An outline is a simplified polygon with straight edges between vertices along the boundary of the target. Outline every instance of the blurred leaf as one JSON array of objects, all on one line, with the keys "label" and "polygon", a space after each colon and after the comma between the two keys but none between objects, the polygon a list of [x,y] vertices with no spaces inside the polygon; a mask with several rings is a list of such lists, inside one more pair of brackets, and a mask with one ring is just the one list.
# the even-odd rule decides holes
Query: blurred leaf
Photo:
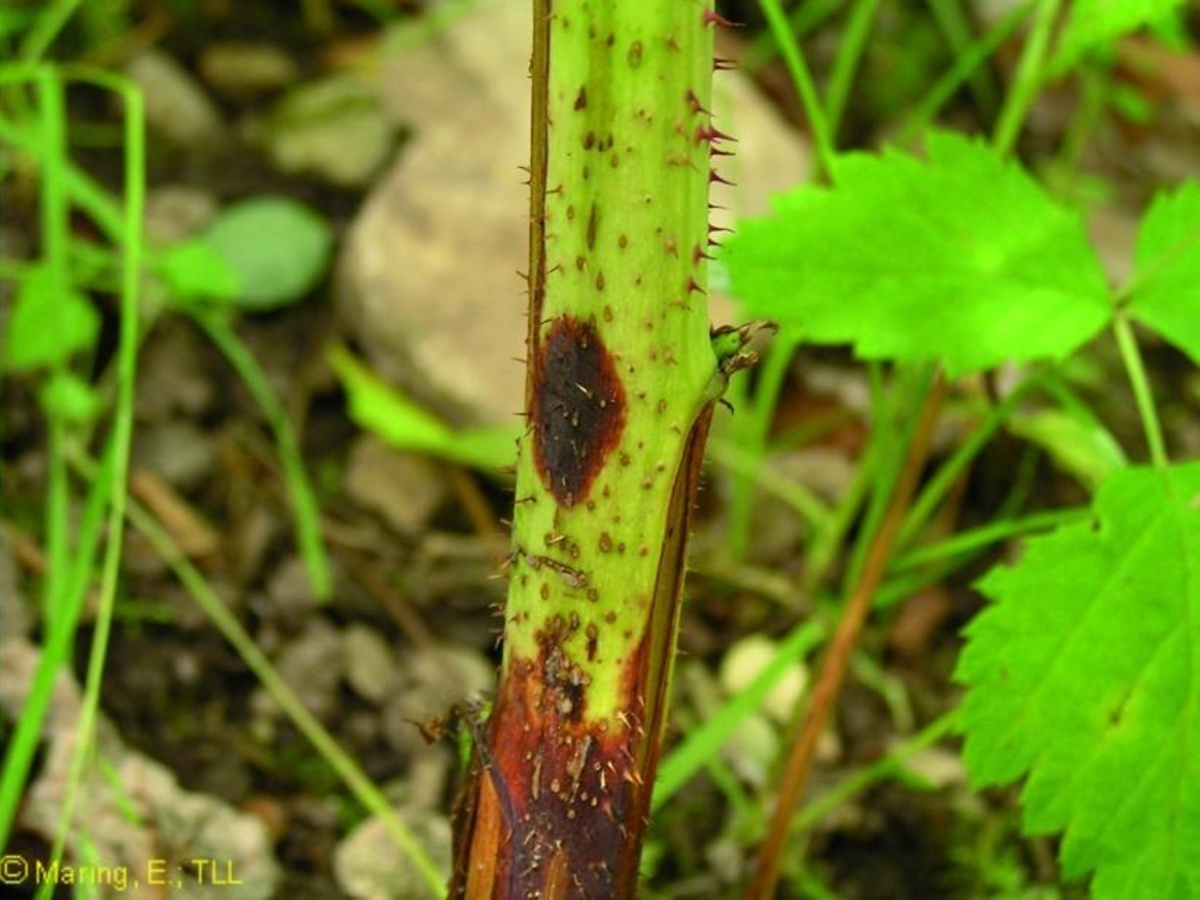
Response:
[{"label": "blurred leaf", "polygon": [[1145,26],[1158,24],[1171,19],[1183,5],[1182,0],[1076,0],[1069,5],[1070,16],[1049,68],[1052,73],[1061,74],[1087,52],[1112,43],[1115,39]]},{"label": "blurred leaf", "polygon": [[807,339],[822,343],[851,343],[863,359],[942,362],[952,377],[990,368],[1006,360],[1062,359],[1096,334],[1110,319],[1111,305],[1103,271],[1077,213],[1056,205],[1018,165],[1002,160],[982,142],[951,134],[930,135],[926,162],[891,150],[879,156],[854,153],[838,160],[834,188],[806,185],[777,199],[772,216],[742,222],[723,252],[735,295],[742,300],[746,317],[764,317],[798,329]]},{"label": "blurred leaf", "polygon": [[1094,488],[1115,471],[1128,465],[1124,452],[1111,433],[1098,422],[1058,409],[1048,409],[1030,413],[1018,413],[1009,417],[1008,426],[1013,433],[1044,448],[1061,469],[1074,476],[1090,488]]},{"label": "blurred leaf", "polygon": [[242,294],[240,277],[223,255],[201,239],[192,239],[169,248],[159,261],[159,273],[173,296],[182,301],[202,300],[235,303]]},{"label": "blurred leaf", "polygon": [[[285,198],[259,196],[227,207],[197,239],[220,256],[235,275],[240,290],[235,299],[226,295],[228,284],[223,281],[207,296],[214,300],[225,301],[245,310],[267,310],[297,302],[318,283],[328,269],[333,245],[332,232],[327,222],[305,205]],[[191,264],[203,264],[203,259],[197,254]]]},{"label": "blurred leaf", "polygon": [[1172,194],[1159,194],[1143,219],[1137,241],[1129,309],[1132,316],[1160,333],[1164,338],[1184,351],[1195,363],[1200,364],[1200,183],[1188,182]]},{"label": "blurred leaf", "polygon": [[40,397],[44,409],[51,416],[73,424],[84,424],[94,421],[100,409],[100,398],[90,384],[72,372],[61,371],[54,374],[41,390]]},{"label": "blurred leaf", "polygon": [[494,474],[515,462],[515,442],[519,434],[519,428],[484,428],[455,430],[378,377],[342,347],[335,347],[330,352],[330,361],[347,394],[350,417],[358,424],[398,449],[434,456]]},{"label": "blurred leaf", "polygon": [[63,273],[49,265],[38,265],[28,270],[20,282],[8,329],[4,367],[17,372],[64,363],[74,354],[93,346],[99,333],[100,316],[90,301],[71,286]]}]

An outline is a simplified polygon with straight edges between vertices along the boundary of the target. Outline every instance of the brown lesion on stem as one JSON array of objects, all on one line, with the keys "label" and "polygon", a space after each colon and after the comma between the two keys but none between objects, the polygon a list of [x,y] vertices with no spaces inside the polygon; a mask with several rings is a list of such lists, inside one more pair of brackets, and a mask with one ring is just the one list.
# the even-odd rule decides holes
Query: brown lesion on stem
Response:
[{"label": "brown lesion on stem", "polygon": [[626,422],[625,392],[615,364],[594,323],[562,315],[552,322],[537,351],[530,414],[533,430],[534,463],[545,486],[562,506],[569,508],[585,499],[613,449],[619,444]]},{"label": "brown lesion on stem", "polygon": [[[472,897],[628,897],[621,885],[631,886],[636,879],[637,855],[630,833],[643,831],[649,781],[643,778],[629,752],[630,733],[642,729],[641,700],[634,699],[616,720],[591,720],[586,713],[584,669],[573,660],[572,651],[577,634],[587,634],[578,623],[554,616],[537,635],[538,652],[535,657],[514,659],[495,702],[484,743],[478,747],[475,805],[464,813],[473,819],[473,827],[458,832],[471,835],[470,869],[456,872],[450,895]],[[635,686],[637,661],[632,659],[626,684]],[[460,862],[469,857],[459,851]]]}]

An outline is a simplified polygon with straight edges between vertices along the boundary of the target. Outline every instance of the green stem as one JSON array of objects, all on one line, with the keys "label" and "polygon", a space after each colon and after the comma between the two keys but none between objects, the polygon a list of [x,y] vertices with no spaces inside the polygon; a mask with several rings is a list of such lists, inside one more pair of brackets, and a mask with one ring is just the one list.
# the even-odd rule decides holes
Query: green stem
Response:
[{"label": "green stem", "polygon": [[857,0],[852,9],[849,19],[844,28],[830,75],[825,105],[830,135],[838,134],[854,77],[866,47],[878,7],[879,0]]},{"label": "green stem", "polygon": [[877,412],[872,440],[876,450],[872,457],[874,476],[871,483],[871,496],[846,571],[841,593],[848,596],[859,581],[864,564],[875,546],[877,533],[893,503],[893,493],[903,471],[917,430],[918,420],[912,416],[911,410],[920,408],[929,396],[937,371],[935,365],[916,365],[900,368],[896,382],[886,402],[877,401],[872,405]]},{"label": "green stem", "polygon": [[913,504],[897,542],[902,548],[913,539],[944,499],[955,482],[969,464],[991,439],[1017,405],[1033,390],[1043,384],[1044,376],[1035,375],[1024,380],[998,405],[990,409],[985,418],[925,485]]},{"label": "green stem", "polygon": [[[68,159],[64,158],[61,178],[71,203],[88,215],[106,237],[115,243],[120,243],[124,226],[121,209],[99,182],[90,176]],[[40,133],[0,116],[0,140],[34,159],[41,158],[43,151]],[[62,79],[106,85],[116,84],[120,77],[79,66],[62,66],[49,70]],[[47,68],[39,64],[14,64],[0,68],[0,85],[36,81]]]},{"label": "green stem", "polygon": [[305,471],[296,435],[284,408],[260,366],[223,315],[208,310],[194,309],[192,316],[232,365],[247,386],[266,418],[277,445],[285,481],[294,510],[297,542],[306,567],[314,597],[327,601],[333,592],[325,549],[321,536],[319,506]]},{"label": "green stem", "polygon": [[[102,534],[106,510],[110,513],[107,530],[111,536],[106,563],[107,581],[101,592],[101,606],[114,589],[121,530],[113,522],[111,505],[125,494],[123,466],[128,454],[132,417],[133,356],[130,351],[130,335],[137,332],[137,291],[140,264],[139,247],[141,223],[143,154],[140,133],[140,95],[135,95],[123,80],[105,73],[78,72],[76,76],[121,94],[126,99],[128,138],[127,174],[131,199],[123,213],[110,203],[110,237],[125,247],[118,364],[123,372],[122,389],[99,475],[85,502],[73,555],[67,558],[69,538],[65,524],[69,502],[67,458],[81,441],[69,439],[67,427],[55,414],[51,416],[48,454],[51,460],[47,504],[52,528],[46,538],[49,572],[43,651],[19,721],[6,752],[0,789],[0,846],[5,844],[38,742],[55,677],[72,656],[79,617],[92,579],[93,564]],[[41,160],[43,187],[56,198],[44,206],[46,226],[54,232],[46,237],[46,248],[58,258],[71,249],[65,214],[72,194],[72,175],[83,177],[66,156],[61,83],[67,72],[44,65],[16,65],[0,73],[0,82],[34,80],[55,124],[50,124],[48,140],[18,129],[20,149]],[[87,722],[81,724],[80,753],[88,742]],[[0,140],[11,136],[0,129]],[[61,853],[62,833],[55,853]]]},{"label": "green stem", "polygon": [[[805,2],[797,3],[788,18],[788,30],[799,40],[821,26],[839,12],[846,0],[805,0]],[[742,65],[749,73],[755,73],[778,57],[779,51],[777,42],[769,31],[759,33],[750,43],[741,58]]]},{"label": "green stem", "polygon": [[99,702],[120,568],[130,448],[132,440],[137,351],[139,335],[139,295],[142,260],[141,228],[144,216],[145,174],[144,110],[141,92],[127,82],[101,75],[96,80],[120,95],[124,101],[125,147],[124,172],[125,194],[121,235],[122,285],[120,300],[120,326],[117,355],[117,397],[112,422],[110,481],[108,487],[108,538],[101,566],[99,600],[78,727],[78,733],[54,846],[54,859],[61,853],[73,818],[76,794],[85,766],[92,754]]},{"label": "green stem", "polygon": [[1010,519],[993,523],[957,533],[954,537],[929,545],[918,548],[896,559],[890,567],[890,574],[897,575],[936,562],[966,556],[1007,539],[1066,525],[1087,517],[1091,513],[1085,508],[1070,508],[1040,513],[1033,513],[1018,519]]},{"label": "green stem", "polygon": [[1033,8],[1036,0],[1027,0],[1011,10],[990,28],[987,32],[964,47],[956,57],[953,66],[939,78],[916,105],[897,135],[897,144],[903,146],[909,144],[934,118],[955,93],[980,67],[1004,41],[1008,39]]},{"label": "green stem", "polygon": [[760,0],[760,6],[778,45],[808,120],[822,172],[831,182],[834,178],[834,164],[836,152],[829,123],[822,108],[812,77],[797,41],[777,0]]},{"label": "green stem", "polygon": [[1010,153],[1014,146],[1027,114],[1041,87],[1043,74],[1060,0],[1039,0],[1032,30],[1026,42],[1018,66],[1014,83],[1008,93],[998,120],[992,146],[1002,155]]},{"label": "green stem", "polygon": [[[61,175],[66,166],[66,143],[63,86],[52,70],[42,67],[36,72],[41,180],[40,203],[41,216],[42,266],[55,277],[54,290],[61,296],[70,290],[68,271],[68,226],[69,206]],[[70,501],[66,457],[68,427],[58,412],[47,405],[48,427],[48,453],[45,539],[47,563],[43,592],[43,614],[47,622],[52,621],[61,602],[65,577],[69,564],[70,541],[69,514]],[[67,375],[67,364],[63,362],[55,365],[47,384]]]},{"label": "green stem", "polygon": [[1141,354],[1129,320],[1121,310],[1113,318],[1113,328],[1123,362],[1130,381],[1146,437],[1150,458],[1154,466],[1161,469],[1167,467],[1169,463],[1161,427]]},{"label": "green stem", "polygon": [[35,62],[41,59],[83,1],[84,0],[55,0],[41,14],[21,45],[19,55],[22,60],[28,62]]},{"label": "green stem", "polygon": [[[953,71],[959,68],[964,60],[980,42],[972,34],[973,25],[959,0],[927,0],[927,4],[954,58]],[[981,113],[988,118],[993,115],[998,102],[997,86],[990,73],[974,64],[967,67],[965,80]]]},{"label": "green stem", "polygon": [[1064,170],[1076,172],[1080,170],[1080,163],[1088,146],[1089,140],[1105,113],[1106,76],[1089,65],[1082,65],[1078,69],[1079,98],[1076,102],[1057,155],[1059,164]]},{"label": "green stem", "polygon": [[777,471],[757,453],[725,440],[713,440],[710,447],[710,454],[713,459],[737,475],[750,479],[753,483],[773,494],[794,510],[811,529],[818,532],[828,528],[832,518],[832,512],[814,492],[798,481]]},{"label": "green stem", "polygon": [[831,789],[805,806],[797,816],[790,829],[795,834],[810,828],[839,807],[877,783],[893,777],[904,770],[904,762],[922,751],[954,733],[957,726],[958,710],[954,710],[941,716],[912,737],[902,742],[877,762],[844,779]]},{"label": "green stem", "polygon": [[809,549],[805,570],[801,578],[800,589],[803,594],[811,595],[827,581],[837,559],[840,548],[864,504],[872,486],[875,462],[879,455],[877,446],[873,442],[855,468],[848,486],[829,520],[827,528],[815,534]]}]

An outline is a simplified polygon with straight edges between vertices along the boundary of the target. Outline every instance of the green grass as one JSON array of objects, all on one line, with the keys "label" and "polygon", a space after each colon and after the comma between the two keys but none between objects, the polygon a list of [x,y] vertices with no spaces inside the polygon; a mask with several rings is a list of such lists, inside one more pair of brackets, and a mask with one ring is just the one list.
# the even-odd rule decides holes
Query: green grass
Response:
[{"label": "green grass", "polygon": [[[445,879],[375,786],[298,701],[197,570],[185,561],[153,518],[127,498],[127,483],[138,348],[145,332],[139,305],[142,278],[159,267],[161,250],[145,247],[142,230],[145,189],[145,126],[140,91],[124,78],[99,70],[39,61],[80,4],[57,2],[43,10],[21,42],[20,60],[0,67],[0,143],[35,168],[39,189],[40,257],[36,264],[4,260],[0,273],[25,285],[38,306],[25,308],[27,324],[11,328],[4,360],[7,378],[22,377],[39,385],[47,433],[47,476],[42,531],[46,560],[41,599],[42,653],[22,713],[8,742],[0,776],[0,845],[6,844],[37,752],[56,675],[71,670],[84,601],[91,594],[97,601],[70,777],[51,854],[60,860],[71,834],[78,848],[91,846],[85,821],[75,816],[86,771],[96,763],[93,740],[101,703],[105,664],[119,582],[122,541],[127,516],[147,536],[269,692],[365,808],[377,814],[431,889],[440,892]],[[331,587],[316,498],[308,482],[295,432],[261,369],[225,314],[186,303],[184,308],[227,357],[263,411],[276,442],[295,515],[297,539],[316,596],[328,599]],[[90,84],[121,100],[123,187],[118,197],[111,194],[72,160],[64,97],[72,84]],[[97,330],[72,328],[76,315],[91,324],[95,313],[82,291],[95,286],[94,272],[115,271],[119,330],[116,355],[93,387],[81,375],[94,361]],[[71,234],[67,221],[74,210],[93,220],[106,244],[89,244]],[[96,462],[88,460],[88,446],[100,438]],[[53,886],[46,884],[38,896],[48,896]],[[73,507],[82,508],[74,527]],[[80,259],[92,262],[81,272]]]}]

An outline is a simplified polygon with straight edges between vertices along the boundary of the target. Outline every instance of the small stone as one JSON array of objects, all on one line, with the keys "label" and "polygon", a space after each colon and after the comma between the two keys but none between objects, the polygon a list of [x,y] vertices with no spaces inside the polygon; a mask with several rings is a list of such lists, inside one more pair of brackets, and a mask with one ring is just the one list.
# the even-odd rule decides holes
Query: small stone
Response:
[{"label": "small stone", "polygon": [[[281,873],[266,827],[259,818],[236,809],[216,797],[183,789],[173,772],[160,763],[125,746],[112,723],[102,716],[96,723],[96,751],[104,766],[85,768],[82,784],[72,771],[82,704],[80,687],[68,671],[57,677],[41,738],[45,745],[35,778],[22,796],[17,827],[50,841],[56,838],[66,798],[76,793],[87,798],[87,829],[67,829],[65,851],[66,858],[102,860],[110,872],[146,872],[147,861],[163,860],[163,847],[186,847],[193,858],[215,861],[206,874],[226,879],[225,893],[234,900],[263,900],[275,896]],[[0,710],[12,721],[23,712],[38,664],[39,651],[18,637],[0,642]],[[181,866],[173,870],[171,896],[188,900],[211,897],[214,881],[203,873]],[[115,893],[133,900],[148,900],[162,895],[162,889],[132,878]]]},{"label": "small stone", "polygon": [[300,73],[296,61],[280,47],[270,44],[247,41],[229,41],[210,44],[203,49],[199,58],[198,67],[202,77],[219,95],[236,100],[251,100],[282,89],[296,82]]},{"label": "small stone", "polygon": [[396,531],[403,534],[413,534],[423,530],[432,516],[445,501],[448,491],[445,481],[436,465],[423,457],[394,450],[373,435],[362,435],[352,446],[346,468],[345,485],[348,495],[368,509],[378,514]]},{"label": "small stone", "polygon": [[308,174],[345,188],[364,188],[392,155],[397,135],[397,128],[384,112],[371,88],[356,79],[343,76],[304,85],[286,96],[269,118],[266,133],[266,149],[276,167],[286,174]]},{"label": "small stone", "polygon": [[267,586],[267,594],[273,604],[285,617],[299,617],[316,608],[319,602],[312,591],[308,570],[301,557],[290,557],[281,563],[272,574]]},{"label": "small stone", "polygon": [[[775,657],[778,651],[778,644],[763,635],[749,635],[730,647],[720,665],[719,681],[727,696],[734,696],[749,686]],[[781,677],[775,681],[763,703],[762,711],[781,724],[790,723],[807,684],[807,671],[802,662],[796,662],[787,667]]]},{"label": "small stone", "polygon": [[[374,817],[357,826],[336,848],[333,861],[335,878],[345,896],[359,900],[424,900],[442,896],[442,892],[429,887],[406,854],[397,851],[395,840],[380,818]],[[451,830],[448,818],[425,811],[415,814],[400,808],[397,812],[417,840],[444,871],[449,871],[451,854]]]},{"label": "small stone", "polygon": [[215,466],[216,454],[210,435],[188,420],[172,420],[148,425],[136,431],[132,451],[133,467],[150,469],[172,486],[184,492],[200,487],[207,481]]},{"label": "small stone", "polygon": [[30,612],[26,608],[20,585],[17,566],[12,554],[10,543],[6,540],[0,542],[0,642],[7,638],[25,637],[32,627]]},{"label": "small stone", "polygon": [[314,617],[302,635],[284,648],[277,661],[278,671],[306,708],[318,718],[324,720],[337,708],[337,690],[344,672],[344,658],[340,633],[336,627],[319,617]]},{"label": "small stone", "polygon": [[452,706],[492,689],[495,683],[495,667],[482,655],[468,649],[448,645],[419,650],[402,659],[402,680],[383,709],[383,733],[389,744],[402,753],[416,755],[424,751],[426,746],[418,726],[446,717]]},{"label": "small stone", "polygon": [[469,649],[451,645],[446,645],[422,650],[405,660],[409,676],[413,679],[418,690],[437,704],[446,705],[491,690],[495,681],[495,670],[491,662],[481,655]]},{"label": "small stone", "polygon": [[219,210],[219,201],[215,194],[204,189],[187,185],[164,185],[151,189],[147,194],[144,218],[147,239],[159,246],[181,242],[197,234],[215,217]]},{"label": "small stone", "polygon": [[214,148],[226,138],[226,130],[218,109],[191,74],[171,57],[159,50],[151,48],[137,54],[128,64],[127,75],[144,91],[146,124],[179,147],[191,150]]},{"label": "small stone", "polygon": [[927,781],[932,788],[937,789],[968,784],[967,773],[960,753],[951,751],[938,746],[931,746],[923,749],[906,758],[901,764],[908,771]]},{"label": "small stone", "polygon": [[775,728],[763,715],[752,713],[744,718],[722,746],[722,756],[738,776],[747,784],[760,788],[766,785],[780,751],[781,741]]},{"label": "small stone", "polygon": [[177,412],[190,419],[199,418],[211,410],[214,398],[212,367],[201,338],[192,326],[180,319],[169,319],[156,326],[139,359],[136,410],[140,421],[159,421]]},{"label": "small stone", "polygon": [[395,689],[399,676],[399,669],[393,650],[378,631],[361,624],[351,624],[344,630],[343,637],[346,681],[349,687],[362,697],[372,703],[379,704]]}]

